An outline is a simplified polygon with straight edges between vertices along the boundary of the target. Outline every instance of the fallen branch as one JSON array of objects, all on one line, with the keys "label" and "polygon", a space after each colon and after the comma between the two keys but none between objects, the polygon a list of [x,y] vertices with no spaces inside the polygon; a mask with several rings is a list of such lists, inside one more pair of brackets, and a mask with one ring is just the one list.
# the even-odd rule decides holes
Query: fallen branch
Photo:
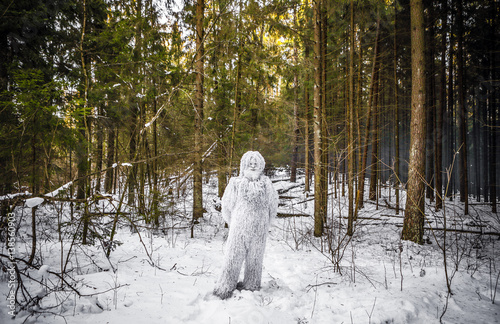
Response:
[{"label": "fallen branch", "polygon": [[295,217],[309,217],[312,215],[300,213],[295,214],[293,213],[284,213],[278,212],[277,215],[278,218]]},{"label": "fallen branch", "polygon": [[[445,230],[451,232],[464,233],[469,234],[488,235],[493,235],[500,236],[500,233],[496,232],[485,232],[468,230],[462,229],[442,228],[436,228],[424,227],[424,230],[437,231],[443,231]],[[395,224],[395,226],[399,227],[403,227],[403,224]]]}]

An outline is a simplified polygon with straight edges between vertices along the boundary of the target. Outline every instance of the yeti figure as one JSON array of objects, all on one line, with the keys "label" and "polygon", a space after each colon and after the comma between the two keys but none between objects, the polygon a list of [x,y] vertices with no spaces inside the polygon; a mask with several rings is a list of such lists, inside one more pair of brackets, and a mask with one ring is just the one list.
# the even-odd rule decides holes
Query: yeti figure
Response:
[{"label": "yeti figure", "polygon": [[[262,266],[267,234],[271,220],[276,216],[278,204],[278,195],[269,178],[263,174],[265,160],[258,151],[249,151],[242,156],[240,166],[240,175],[230,179],[222,198],[222,216],[229,226],[229,232],[226,245],[222,272],[214,290],[214,295],[224,299],[228,298],[236,288],[254,291],[259,289],[261,284]],[[245,263],[244,278],[243,282],[237,282],[243,262]]]}]

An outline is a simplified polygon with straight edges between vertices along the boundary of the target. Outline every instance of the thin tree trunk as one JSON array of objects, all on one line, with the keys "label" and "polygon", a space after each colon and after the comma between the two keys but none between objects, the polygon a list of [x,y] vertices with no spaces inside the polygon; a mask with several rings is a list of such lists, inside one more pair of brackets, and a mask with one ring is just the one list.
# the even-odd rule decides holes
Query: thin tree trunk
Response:
[{"label": "thin tree trunk", "polygon": [[[309,87],[310,75],[309,70],[307,70],[305,74],[304,91],[305,110],[304,115],[305,122],[304,131],[304,143],[305,149],[304,149],[305,187],[305,192],[310,192],[310,168],[310,131],[310,94]],[[309,59],[310,49],[309,45],[305,43],[305,57],[307,61]]]},{"label": "thin tree trunk", "polygon": [[193,173],[193,221],[195,221],[203,216],[203,203],[202,180],[202,132],[203,110],[204,90],[203,86],[204,76],[204,47],[203,43],[204,31],[203,27],[204,19],[204,9],[205,5],[204,0],[197,0],[196,9],[196,62],[195,66],[196,72],[195,89],[196,87],[195,104],[194,142],[195,159]]},{"label": "thin tree trunk", "polygon": [[316,0],[314,3],[314,38],[315,42],[314,47],[314,109],[313,113],[314,125],[314,193],[315,197],[314,212],[314,236],[318,237],[323,235],[323,209],[324,205],[322,201],[322,169],[322,142],[322,109],[321,105],[322,101],[321,94],[322,87],[321,44],[322,39],[321,36],[321,0]]},{"label": "thin tree trunk", "polygon": [[354,137],[354,61],[354,39],[355,35],[354,28],[354,1],[350,0],[350,31],[349,72],[348,79],[349,77],[348,106],[348,139],[347,143],[348,165],[348,221],[347,235],[352,236],[354,232],[354,185],[355,163],[355,152],[354,148],[355,142]]},{"label": "thin tree trunk", "polygon": [[372,115],[372,108],[374,100],[374,89],[375,85],[378,66],[378,55],[380,43],[380,18],[377,18],[377,27],[373,58],[372,69],[372,76],[370,84],[370,89],[366,127],[365,131],[364,142],[361,148],[363,151],[361,158],[361,164],[360,171],[361,173],[358,180],[358,185],[356,197],[356,203],[354,216],[356,219],[359,209],[363,207],[364,195],[364,190],[366,171],[369,137],[370,139],[370,132]]},{"label": "thin tree trunk", "polygon": [[101,190],[101,177],[102,179],[101,173],[103,162],[103,128],[102,121],[100,120],[103,115],[103,109],[101,105],[99,107],[99,116],[98,118],[96,128],[97,126],[97,155],[96,168],[97,174],[96,181],[95,192],[100,192]]},{"label": "thin tree trunk", "polygon": [[322,77],[321,84],[322,88],[321,93],[321,137],[322,135],[321,144],[321,168],[322,174],[321,179],[322,207],[323,227],[326,222],[327,218],[328,194],[329,170],[329,160],[327,118],[327,110],[326,112],[328,94],[326,90],[327,88],[327,81],[328,66],[326,63],[326,51],[328,27],[327,12],[327,8],[328,2],[322,0],[321,7],[321,44],[320,42],[321,53],[320,57],[321,61],[321,79]]},{"label": "thin tree trunk", "polygon": [[[157,119],[153,123],[153,141],[154,159],[152,167],[153,181],[153,199],[152,206],[153,216],[155,223],[155,225],[159,226],[159,220],[160,216],[159,209],[159,198],[158,173],[158,159],[156,158],[158,155],[158,147],[157,124]],[[156,116],[157,110],[157,101],[155,96],[153,103],[153,111]]]},{"label": "thin tree trunk", "polygon": [[32,243],[30,256],[28,262],[28,264],[33,264],[34,259],[36,254],[37,236],[36,225],[36,211],[38,207],[39,206],[35,206],[31,208],[32,216]]},{"label": "thin tree trunk", "polygon": [[425,176],[425,141],[426,137],[425,102],[425,67],[424,63],[425,59],[424,50],[424,16],[422,0],[410,0],[411,24],[411,47],[412,53],[411,57],[412,75],[411,109],[410,140],[410,150],[406,205],[402,236],[402,240],[409,240],[421,244],[423,243],[424,211],[424,192],[425,186],[423,180]]},{"label": "thin tree trunk", "polygon": [[[240,91],[241,69],[242,61],[241,59],[243,46],[242,37],[240,34],[238,37],[238,49],[237,53],[238,57],[237,66],[236,76],[235,93],[233,110],[232,131],[229,150],[229,165],[228,169],[229,177],[231,177],[232,173],[234,153],[235,149],[234,150],[235,142],[238,117],[241,110],[240,107]],[[237,33],[241,33],[241,14],[238,19]],[[239,0],[239,11],[242,12],[242,0]]]},{"label": "thin tree trunk", "polygon": [[427,120],[427,125],[426,166],[426,197],[430,199],[430,203],[434,201],[434,161],[435,159],[434,154],[435,150],[434,146],[435,142],[435,116],[436,112],[435,97],[435,72],[434,55],[435,43],[434,22],[434,13],[433,6],[430,5],[426,19],[427,30],[424,35],[426,43],[426,49],[425,53],[426,57],[426,69],[427,73],[426,86],[426,98]]},{"label": "thin tree trunk", "polygon": [[[497,213],[497,185],[496,187],[497,179],[497,148],[498,150],[497,141],[498,116],[494,105],[500,98],[500,90],[496,87],[492,86],[491,92],[490,94],[491,100],[488,101],[490,114],[489,141],[489,159],[490,181],[490,200],[493,213]],[[500,76],[498,72],[498,61],[496,53],[492,48],[490,55],[490,72],[493,80],[497,80]]]},{"label": "thin tree trunk", "polygon": [[115,132],[114,125],[108,125],[108,130],[107,153],[106,164],[107,169],[105,176],[105,192],[110,193],[113,188],[113,182],[114,168],[111,168],[114,162],[115,146]]},{"label": "thin tree trunk", "polygon": [[377,197],[378,168],[379,162],[378,150],[379,150],[379,109],[380,84],[379,69],[377,68],[374,76],[375,80],[374,88],[373,93],[374,100],[373,101],[373,117],[372,130],[371,165],[369,192],[369,200],[375,201]]},{"label": "thin tree trunk", "polygon": [[[90,136],[91,132],[90,125],[90,121],[86,115],[86,109],[88,106],[89,78],[88,74],[89,66],[88,68],[89,60],[88,54],[84,49],[84,41],[87,29],[87,11],[86,0],[83,1],[83,6],[82,29],[80,43],[80,52],[83,78],[84,94],[83,92],[84,112],[84,116],[79,121],[79,127],[83,141],[78,151],[78,174],[77,199],[89,198],[90,190],[90,181],[88,176],[89,166],[89,158]],[[88,205],[86,201],[84,204],[83,221],[82,243],[87,245],[87,236],[89,223],[88,212]]]},{"label": "thin tree trunk", "polygon": [[435,164],[434,168],[435,172],[435,193],[436,199],[435,204],[436,211],[442,209],[443,189],[442,165],[443,131],[443,114],[446,109],[446,41],[447,19],[446,1],[442,3],[444,5],[442,17],[441,48],[440,88],[440,100],[439,105],[436,106],[436,117],[435,142],[434,146],[435,152]]},{"label": "thin tree trunk", "polygon": [[394,24],[395,28],[394,33],[394,62],[393,60],[394,68],[394,105],[395,109],[394,116],[394,121],[395,129],[394,127],[395,155],[394,163],[395,181],[395,193],[396,215],[398,215],[400,210],[400,192],[399,188],[400,186],[400,168],[399,137],[399,107],[398,88],[397,65],[397,14],[397,9],[395,9],[395,20]]},{"label": "thin tree trunk", "polygon": [[457,55],[458,63],[457,71],[458,91],[458,97],[459,131],[459,141],[460,149],[459,147],[460,163],[460,200],[465,203],[464,214],[469,215],[468,206],[468,176],[467,157],[468,153],[467,140],[467,111],[465,104],[464,64],[463,51],[463,25],[462,0],[458,0],[457,24],[458,26],[458,41]]},{"label": "thin tree trunk", "polygon": [[[474,193],[476,197],[476,201],[479,202],[481,201],[480,181],[481,183],[480,174],[481,169],[479,168],[480,162],[479,160],[480,156],[480,148],[479,115],[480,105],[477,99],[472,107],[473,113],[473,124],[472,137],[474,154],[472,156],[472,161],[471,176],[474,180]],[[476,86],[475,89],[476,93],[474,97],[479,98],[481,95],[480,91]]]},{"label": "thin tree trunk", "polygon": [[[298,159],[299,141],[299,137],[300,131],[299,126],[298,103],[298,53],[296,41],[294,41],[293,55],[294,65],[294,77],[293,92],[294,96],[293,103],[293,111],[294,127],[292,143],[292,156],[291,165],[290,182],[296,182],[296,171]],[[297,18],[296,9],[294,9],[294,23],[295,29],[297,26]]]},{"label": "thin tree trunk", "polygon": [[[450,61],[448,63],[448,76],[447,117],[447,124],[448,132],[447,136],[448,140],[448,147],[447,151],[448,157],[446,167],[451,167],[453,164],[455,148],[454,143],[455,136],[454,135],[454,91],[454,63],[455,63],[453,59],[454,55],[453,51],[454,45],[454,39],[453,32],[449,29],[449,38],[450,40],[448,57]],[[448,181],[450,190],[446,192],[449,196],[450,200],[453,200],[454,194],[453,196],[454,191],[456,167],[454,167],[451,171]]]}]

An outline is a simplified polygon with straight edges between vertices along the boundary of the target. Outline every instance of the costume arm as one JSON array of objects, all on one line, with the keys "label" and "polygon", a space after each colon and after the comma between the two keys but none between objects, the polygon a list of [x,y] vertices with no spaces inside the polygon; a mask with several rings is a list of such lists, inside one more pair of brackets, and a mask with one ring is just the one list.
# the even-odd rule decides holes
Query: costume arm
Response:
[{"label": "costume arm", "polygon": [[270,222],[276,217],[278,208],[279,200],[279,196],[270,179],[266,177],[266,185],[268,193],[268,197],[269,201],[268,200],[269,210],[269,220]]},{"label": "costume arm", "polygon": [[237,187],[235,178],[231,178],[224,192],[221,202],[222,207],[221,211],[223,219],[225,220],[228,225],[230,225],[231,217],[232,212],[236,203],[237,195]]}]

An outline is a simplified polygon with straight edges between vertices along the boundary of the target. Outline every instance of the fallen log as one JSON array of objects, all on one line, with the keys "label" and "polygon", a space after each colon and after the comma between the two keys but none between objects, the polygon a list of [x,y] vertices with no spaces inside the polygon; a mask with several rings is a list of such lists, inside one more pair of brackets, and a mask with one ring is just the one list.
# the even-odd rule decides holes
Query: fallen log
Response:
[{"label": "fallen log", "polygon": [[[485,232],[469,230],[462,229],[444,228],[436,228],[424,227],[424,230],[439,231],[445,231],[461,233],[471,234],[486,235],[493,235],[500,236],[500,233],[496,232]],[[403,227],[403,224],[394,224],[398,227]]]},{"label": "fallen log", "polygon": [[279,195],[286,193],[291,190],[293,189],[301,186],[301,184],[295,184],[297,185],[293,185],[287,188],[282,189],[278,189],[277,191]]},{"label": "fallen log", "polygon": [[298,214],[292,213],[284,213],[278,212],[277,215],[278,218],[295,217],[309,217],[312,215],[301,213],[296,213]]},{"label": "fallen log", "polygon": [[279,196],[279,199],[287,199],[289,200],[296,199],[299,197],[289,196]]}]

